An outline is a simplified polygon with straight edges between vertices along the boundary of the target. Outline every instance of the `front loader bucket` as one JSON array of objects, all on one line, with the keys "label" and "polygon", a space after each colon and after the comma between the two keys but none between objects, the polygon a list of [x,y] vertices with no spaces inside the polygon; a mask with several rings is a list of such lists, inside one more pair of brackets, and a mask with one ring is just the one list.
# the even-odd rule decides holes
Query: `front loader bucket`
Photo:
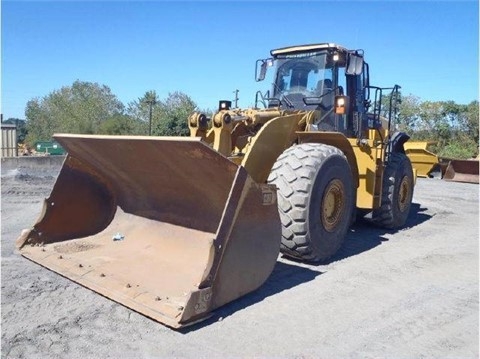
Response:
[{"label": "front loader bucket", "polygon": [[17,247],[22,255],[86,287],[166,325],[177,328],[205,319],[216,308],[258,288],[270,275],[279,253],[281,230],[276,203],[276,192],[272,186],[254,182],[244,169],[212,149],[198,138],[110,136],[56,135],[55,139],[67,150],[68,154],[50,196],[46,199],[39,219],[32,229],[25,230],[17,241]]},{"label": "front loader bucket", "polygon": [[474,159],[470,160],[449,160],[448,165],[443,176],[444,180],[459,182],[474,183],[479,183],[479,161]]},{"label": "front loader bucket", "polygon": [[433,143],[431,142],[412,142],[408,141],[403,145],[406,154],[409,158],[413,168],[416,169],[418,177],[433,177],[435,172],[441,172],[438,156],[431,152],[427,150],[428,145]]}]

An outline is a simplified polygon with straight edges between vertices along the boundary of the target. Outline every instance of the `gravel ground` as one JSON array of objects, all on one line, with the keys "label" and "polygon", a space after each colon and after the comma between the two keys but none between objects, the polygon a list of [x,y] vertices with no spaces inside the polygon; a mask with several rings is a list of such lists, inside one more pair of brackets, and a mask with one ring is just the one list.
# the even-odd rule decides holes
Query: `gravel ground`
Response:
[{"label": "gravel ground", "polygon": [[21,257],[14,249],[15,240],[23,229],[31,226],[39,214],[43,198],[48,196],[59,168],[39,169],[6,168],[2,166],[1,201],[1,318],[1,358],[222,358],[226,357],[257,358],[479,358],[479,186],[431,179],[418,179],[412,209],[406,228],[396,232],[373,228],[365,222],[359,222],[350,231],[344,245],[338,254],[327,263],[320,265],[307,265],[280,258],[271,277],[259,290],[219,309],[211,319],[182,331],[174,331],[86,289]]}]

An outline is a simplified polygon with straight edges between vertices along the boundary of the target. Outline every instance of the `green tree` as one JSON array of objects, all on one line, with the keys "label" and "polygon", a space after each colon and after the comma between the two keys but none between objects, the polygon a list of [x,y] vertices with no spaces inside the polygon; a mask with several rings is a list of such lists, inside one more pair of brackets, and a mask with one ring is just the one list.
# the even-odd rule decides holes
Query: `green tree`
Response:
[{"label": "green tree", "polygon": [[465,106],[464,105],[464,110],[461,116],[460,120],[460,124],[463,130],[469,134],[478,147],[479,141],[479,101],[476,100]]},{"label": "green tree", "polygon": [[143,134],[141,131],[142,123],[128,115],[124,114],[116,114],[101,123],[98,133],[102,134],[113,135],[124,135]]},{"label": "green tree", "polygon": [[160,103],[160,108],[161,118],[154,130],[154,135],[165,136],[189,136],[189,130],[187,120],[190,114],[198,109],[196,104],[188,95],[177,91],[169,94],[166,100]]},{"label": "green tree", "polygon": [[402,96],[402,100],[399,105],[398,126],[399,130],[411,135],[416,131],[418,125],[419,117],[419,107],[421,102],[419,98],[411,94],[406,96]]},{"label": "green tree", "polygon": [[478,155],[479,135],[479,105],[478,101],[473,101],[467,105],[458,104],[453,101],[422,101],[417,97],[410,95],[404,97],[400,106],[399,125],[399,130],[403,131],[410,135],[413,140],[421,140],[436,141],[435,145],[431,146],[432,151],[443,157],[456,158],[469,158]]},{"label": "green tree", "polygon": [[60,90],[55,90],[43,98],[35,98],[28,102],[25,110],[28,134],[26,140],[31,145],[38,140],[49,140],[52,136],[54,132],[59,132],[89,134],[99,133],[102,123],[106,121],[113,116],[124,113],[124,106],[111,91],[109,87],[95,83],[78,81],[77,79],[71,86],[62,87]]},{"label": "green tree", "polygon": [[150,104],[152,104],[152,135],[161,136],[185,136],[189,135],[189,131],[187,121],[189,115],[197,109],[196,103],[186,94],[178,91],[168,94],[168,97],[164,100],[159,99],[155,91],[147,91],[142,97],[135,101],[129,103],[127,111],[128,114],[142,123],[143,134],[149,134],[149,128]]},{"label": "green tree", "polygon": [[158,110],[160,103],[158,96],[154,90],[148,91],[141,97],[136,100],[129,103],[127,109],[127,113],[133,118],[139,121],[139,127],[135,130],[137,130],[138,134],[147,135],[150,133],[150,125],[154,128],[156,124],[160,121],[160,113]]}]

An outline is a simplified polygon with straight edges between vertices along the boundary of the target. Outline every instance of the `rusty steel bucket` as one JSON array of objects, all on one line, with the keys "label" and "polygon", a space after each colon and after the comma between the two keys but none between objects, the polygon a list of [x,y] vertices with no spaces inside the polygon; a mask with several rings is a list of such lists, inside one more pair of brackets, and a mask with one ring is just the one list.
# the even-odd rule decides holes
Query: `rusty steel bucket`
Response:
[{"label": "rusty steel bucket", "polygon": [[260,287],[272,272],[279,253],[281,229],[276,202],[276,189],[270,185],[255,183],[244,169],[212,149],[198,138],[77,135],[54,135],[54,138],[69,152],[50,195],[45,201],[42,213],[33,228],[23,231],[16,244],[21,255],[86,287],[170,327],[177,328],[192,324],[210,316],[213,310]]},{"label": "rusty steel bucket", "polygon": [[461,182],[470,183],[479,183],[479,159],[466,160],[462,160],[448,159],[448,164],[443,175],[443,179],[449,181]]}]

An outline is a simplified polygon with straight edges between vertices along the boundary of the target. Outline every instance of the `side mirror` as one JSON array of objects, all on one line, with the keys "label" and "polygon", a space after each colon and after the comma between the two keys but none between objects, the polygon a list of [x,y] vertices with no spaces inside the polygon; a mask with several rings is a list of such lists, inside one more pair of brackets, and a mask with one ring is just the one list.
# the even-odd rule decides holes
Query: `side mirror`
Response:
[{"label": "side mirror", "polygon": [[268,66],[272,66],[273,62],[273,59],[269,58],[269,59],[256,60],[255,80],[258,82],[264,80],[266,75],[267,69]]},{"label": "side mirror", "polygon": [[334,110],[335,114],[340,115],[348,114],[349,106],[349,97],[340,95],[339,96],[335,96]]},{"label": "side mirror", "polygon": [[359,55],[356,51],[355,53],[352,52],[348,54],[347,61],[346,72],[345,70],[346,75],[358,75],[362,74],[364,62],[363,56]]}]

